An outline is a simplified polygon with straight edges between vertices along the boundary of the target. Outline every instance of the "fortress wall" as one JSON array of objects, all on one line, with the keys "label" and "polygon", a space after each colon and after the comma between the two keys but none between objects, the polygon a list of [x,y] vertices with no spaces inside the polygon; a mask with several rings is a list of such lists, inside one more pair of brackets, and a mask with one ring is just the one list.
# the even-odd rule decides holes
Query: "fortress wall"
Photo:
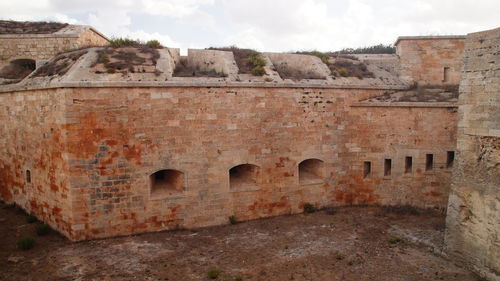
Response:
[{"label": "fortress wall", "polygon": [[[448,163],[448,153],[456,150],[456,124],[457,116],[455,107],[409,107],[393,105],[391,106],[355,106],[350,109],[348,130],[350,137],[346,143],[348,156],[353,161],[344,180],[346,184],[344,190],[338,190],[337,199],[341,198],[346,204],[351,203],[358,204],[375,202],[385,205],[408,205],[426,208],[446,208],[450,185],[452,165]],[[412,157],[412,167],[410,171],[406,169],[406,157]],[[371,174],[365,175],[365,162],[370,162]],[[427,154],[432,154],[432,166],[428,165]]]},{"label": "fortress wall", "polygon": [[100,35],[89,29],[78,36],[70,36],[30,35],[4,35],[0,36],[0,67],[7,65],[13,60],[18,59],[32,59],[36,61],[46,61],[48,60],[57,54],[66,51],[76,49],[87,46],[101,46],[106,45],[108,41]]},{"label": "fortress wall", "polygon": [[63,154],[65,145],[64,140],[65,136],[63,127],[64,95],[61,90],[40,90],[0,94],[0,117],[2,121],[0,125],[0,184],[0,199],[8,203],[14,203],[46,222],[65,235],[69,235],[71,226],[71,203],[66,174],[67,166]]},{"label": "fortress wall", "polygon": [[[464,38],[460,37],[456,38],[432,38],[432,36],[428,38],[411,37],[399,39],[396,45],[397,50],[400,60],[400,78],[415,81],[421,84],[439,85],[444,84],[459,84],[461,69],[463,64]],[[445,67],[447,69],[445,75]]]},{"label": "fortress wall", "polygon": [[499,69],[500,35],[500,27],[493,30],[469,34],[467,38],[465,50],[465,63],[460,86],[458,136],[458,164],[453,172],[452,188],[449,199],[447,222],[447,228],[445,240],[448,254],[470,267],[489,280],[500,280],[500,173],[500,73]]},{"label": "fortress wall", "polygon": [[[311,203],[318,207],[358,204],[409,204],[428,207],[443,207],[446,203],[446,195],[449,172],[442,167],[443,152],[454,148],[454,112],[444,108],[397,108],[385,110],[378,108],[351,108],[358,100],[382,94],[382,90],[279,88],[171,88],[76,88],[67,90],[66,103],[67,152],[64,157],[69,161],[71,195],[74,221],[71,239],[77,240],[186,227],[191,228],[228,223],[228,217],[233,215],[242,220],[302,212],[304,203]],[[169,195],[152,193],[150,175],[162,169],[174,169],[183,173],[184,191]],[[243,185],[231,184],[229,169],[246,163],[259,166],[255,184]],[[299,165],[305,159],[323,160],[322,177],[301,179]],[[380,177],[380,163],[387,155],[394,158],[394,178],[387,180]],[[400,175],[400,159],[408,152],[415,157],[413,175]],[[427,173],[420,171],[424,153],[435,153],[436,171]],[[367,179],[362,178],[360,167],[367,158],[372,161],[373,175]],[[408,125],[414,133],[408,134]]]},{"label": "fortress wall", "polygon": [[[196,227],[228,223],[228,216],[236,215],[240,220],[301,212],[304,203],[309,202],[319,207],[330,205],[333,192],[347,159],[340,159],[346,131],[335,129],[345,123],[349,102],[381,93],[373,90],[331,90],[235,88],[206,88],[134,88],[74,89],[68,97],[68,114],[75,120],[68,128],[68,158],[71,162],[72,186],[76,226],[80,231],[73,233],[74,240],[187,227]],[[175,169],[185,173],[185,191],[175,195],[153,198],[150,194],[150,174],[163,169]],[[324,177],[323,182],[304,186],[298,184],[298,163],[309,158],[324,160]],[[230,187],[229,168],[247,163],[259,166],[259,173],[256,185],[237,188]]]}]

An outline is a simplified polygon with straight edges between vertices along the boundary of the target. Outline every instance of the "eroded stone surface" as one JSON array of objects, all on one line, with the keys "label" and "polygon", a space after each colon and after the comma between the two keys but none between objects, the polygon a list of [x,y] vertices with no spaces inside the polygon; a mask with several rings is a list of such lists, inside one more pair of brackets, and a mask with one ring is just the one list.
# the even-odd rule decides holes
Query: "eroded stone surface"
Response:
[{"label": "eroded stone surface", "polygon": [[460,86],[460,102],[458,132],[458,164],[453,172],[452,189],[449,201],[447,223],[446,242],[448,253],[491,280],[500,280],[500,245],[498,239],[500,232],[500,200],[499,196],[500,180],[500,74],[499,68],[500,60],[500,27],[493,30],[471,34],[467,36],[465,51],[465,65],[462,80]]}]

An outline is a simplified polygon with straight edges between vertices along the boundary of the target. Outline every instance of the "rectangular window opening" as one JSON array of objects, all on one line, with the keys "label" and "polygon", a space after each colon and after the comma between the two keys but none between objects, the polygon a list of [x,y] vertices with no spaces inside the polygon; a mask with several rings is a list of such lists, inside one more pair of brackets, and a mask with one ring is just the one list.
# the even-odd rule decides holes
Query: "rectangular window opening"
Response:
[{"label": "rectangular window opening", "polygon": [[407,156],[405,159],[405,173],[411,173],[412,171],[412,158],[411,156]]},{"label": "rectangular window opening", "polygon": [[449,80],[449,74],[450,68],[448,67],[444,67],[443,72],[443,82],[448,82]]},{"label": "rectangular window opening", "polygon": [[447,154],[447,168],[449,168],[453,167],[454,160],[455,156],[455,152],[453,151],[448,151]]},{"label": "rectangular window opening", "polygon": [[365,161],[364,163],[364,167],[363,176],[364,178],[368,177],[371,173],[371,162],[369,161]]},{"label": "rectangular window opening", "polygon": [[433,154],[426,154],[426,171],[429,171],[433,169]]},{"label": "rectangular window opening", "polygon": [[389,176],[391,175],[392,163],[392,159],[385,159],[384,164],[384,176]]}]

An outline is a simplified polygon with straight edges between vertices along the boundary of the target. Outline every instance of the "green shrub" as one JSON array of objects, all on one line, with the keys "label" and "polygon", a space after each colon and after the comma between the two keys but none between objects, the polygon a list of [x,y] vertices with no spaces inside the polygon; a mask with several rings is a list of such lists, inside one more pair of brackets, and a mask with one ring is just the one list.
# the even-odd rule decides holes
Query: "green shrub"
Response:
[{"label": "green shrub", "polygon": [[121,38],[114,38],[109,41],[109,45],[113,48],[117,48],[129,46],[135,46],[140,45],[140,42],[138,40],[134,40],[129,38],[123,38],[119,37]]},{"label": "green shrub", "polygon": [[335,255],[335,257],[337,260],[341,260],[345,258],[344,257],[342,254],[338,253]]},{"label": "green shrub", "polygon": [[252,75],[257,76],[262,76],[266,74],[266,72],[264,68],[264,67],[261,66],[257,66],[253,68],[251,72],[252,72]]},{"label": "green shrub", "polygon": [[249,62],[251,65],[251,66],[255,67],[259,66],[263,67],[266,65],[266,61],[261,55],[261,54],[253,50],[249,57]]},{"label": "green shrub", "polygon": [[158,49],[164,48],[163,47],[159,41],[157,40],[150,40],[146,42],[146,45],[151,48]]},{"label": "green shrub", "polygon": [[315,206],[313,204],[309,203],[305,203],[303,207],[305,213],[311,213],[316,211],[317,210]]},{"label": "green shrub", "polygon": [[266,65],[266,61],[261,55],[261,54],[255,51],[251,51],[251,53],[248,58],[248,64],[252,67],[251,74],[255,76],[262,76],[266,74],[264,67]]},{"label": "green shrub", "polygon": [[338,73],[343,77],[347,77],[349,76],[349,72],[346,68],[342,68],[338,70]]},{"label": "green shrub", "polygon": [[29,223],[34,223],[38,221],[36,220],[38,220],[36,216],[30,214],[26,216],[26,222]]},{"label": "green shrub", "polygon": [[232,225],[234,225],[238,223],[238,221],[236,217],[236,216],[233,215],[229,217],[229,220]]},{"label": "green shrub", "polygon": [[394,238],[390,238],[389,241],[388,239],[389,243],[393,244],[405,242],[404,241],[402,238],[398,237],[392,237]]},{"label": "green shrub", "polygon": [[207,276],[211,279],[215,279],[219,276],[221,271],[218,269],[212,269],[208,271]]},{"label": "green shrub", "polygon": [[35,228],[35,231],[38,236],[44,236],[48,234],[52,231],[51,227],[47,224],[43,223],[39,224],[37,224]]},{"label": "green shrub", "polygon": [[329,62],[329,58],[330,58],[327,54],[314,50],[316,51],[311,51],[309,54],[317,57],[320,58],[323,63],[328,64]]},{"label": "green shrub", "polygon": [[346,263],[350,266],[352,266],[354,263],[354,261],[350,260]]},{"label": "green shrub", "polygon": [[31,237],[26,237],[19,240],[18,240],[17,244],[17,248],[21,250],[28,250],[34,247],[35,241],[35,239]]}]

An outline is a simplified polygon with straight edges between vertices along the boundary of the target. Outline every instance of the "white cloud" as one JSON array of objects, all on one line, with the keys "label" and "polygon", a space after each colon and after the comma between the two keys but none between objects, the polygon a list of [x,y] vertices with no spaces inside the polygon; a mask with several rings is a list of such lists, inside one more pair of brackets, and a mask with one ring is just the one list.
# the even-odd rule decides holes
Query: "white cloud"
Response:
[{"label": "white cloud", "polygon": [[[498,27],[498,14],[500,4],[499,0],[381,0],[377,1],[367,0],[255,0],[251,2],[243,0],[48,0],[26,0],[22,1],[0,1],[0,18],[19,20],[54,20],[80,24],[90,24],[108,36],[128,36],[145,40],[156,38],[166,45],[174,45],[180,47],[207,46],[235,44],[242,47],[255,48],[264,51],[281,51],[315,49],[327,51],[347,47],[354,47],[373,44],[394,42],[398,35],[460,34]],[[148,26],[148,16],[165,23],[165,31],[173,24],[184,32],[181,40],[162,30],[162,26]],[[214,41],[199,42],[200,32],[204,32],[202,38]]]}]

